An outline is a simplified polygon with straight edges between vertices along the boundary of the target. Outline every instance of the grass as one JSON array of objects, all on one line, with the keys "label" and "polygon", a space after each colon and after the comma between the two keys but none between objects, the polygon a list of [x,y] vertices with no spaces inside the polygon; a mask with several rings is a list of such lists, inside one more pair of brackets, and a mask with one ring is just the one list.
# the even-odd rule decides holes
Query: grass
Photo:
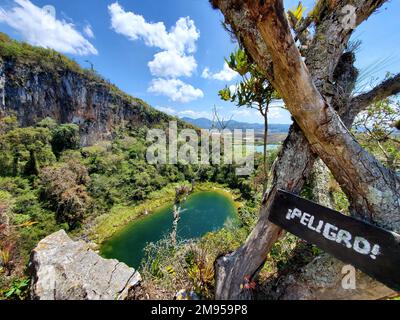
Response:
[{"label": "grass", "polygon": [[[113,207],[110,212],[99,217],[96,221],[90,232],[89,237],[95,243],[100,244],[112,236],[123,227],[133,221],[138,219],[146,214],[150,214],[162,207],[173,204],[175,197],[175,188],[182,185],[182,183],[175,184],[172,184],[165,188],[150,194],[148,200],[134,206],[123,206],[121,205]],[[221,185],[209,182],[199,183],[195,185],[194,192],[213,191],[221,193],[232,198],[237,209],[242,205],[238,200],[239,194]]]},{"label": "grass", "polygon": [[239,201],[239,200],[241,196],[239,191],[237,190],[233,190],[223,185],[211,182],[204,182],[195,185],[194,192],[211,191],[213,191],[224,195],[225,196],[229,197],[233,200],[235,208],[238,210],[243,205],[241,201]]},{"label": "grass", "polygon": [[14,59],[27,64],[38,65],[43,68],[50,68],[54,70],[61,67],[77,72],[83,72],[83,70],[76,62],[53,50],[40,47],[32,46],[26,43],[20,42],[13,40],[4,33],[0,33],[0,56],[4,58]]},{"label": "grass", "polygon": [[97,219],[90,235],[91,240],[99,244],[117,232],[120,228],[144,215],[152,212],[156,209],[174,201],[175,193],[175,186],[171,185],[159,191],[154,192],[150,194],[149,199],[135,206],[124,206],[120,205],[112,208],[110,213],[103,215]]}]

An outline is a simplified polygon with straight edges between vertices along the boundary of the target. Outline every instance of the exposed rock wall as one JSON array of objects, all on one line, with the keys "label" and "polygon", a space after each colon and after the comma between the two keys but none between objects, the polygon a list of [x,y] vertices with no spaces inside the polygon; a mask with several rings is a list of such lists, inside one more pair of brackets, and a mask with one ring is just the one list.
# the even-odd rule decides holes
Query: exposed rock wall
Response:
[{"label": "exposed rock wall", "polygon": [[83,146],[92,144],[98,140],[110,138],[117,128],[121,126],[135,128],[163,123],[166,123],[173,118],[154,109],[141,100],[128,96],[109,83],[98,76],[89,72],[77,72],[67,68],[45,69],[41,66],[30,63],[21,62],[15,59],[0,57],[0,112],[15,112],[22,126],[30,126],[44,118],[50,117],[61,123],[74,123],[80,126],[82,141]]},{"label": "exposed rock wall", "polygon": [[327,254],[323,254],[315,259],[302,269],[295,275],[290,275],[279,279],[279,290],[275,292],[276,296],[273,299],[290,300],[376,300],[378,296],[382,298],[396,296],[395,292],[382,284],[359,271],[355,273],[355,288],[351,289],[345,289],[342,285],[343,278],[342,269],[345,264]]},{"label": "exposed rock wall", "polygon": [[31,288],[31,298],[37,300],[120,300],[125,299],[128,295],[128,291],[139,284],[141,280],[140,274],[132,268],[116,260],[107,260],[101,257],[90,249],[88,244],[81,242],[73,242],[63,230],[62,230],[43,239],[32,252],[30,264],[30,268],[33,274]]}]

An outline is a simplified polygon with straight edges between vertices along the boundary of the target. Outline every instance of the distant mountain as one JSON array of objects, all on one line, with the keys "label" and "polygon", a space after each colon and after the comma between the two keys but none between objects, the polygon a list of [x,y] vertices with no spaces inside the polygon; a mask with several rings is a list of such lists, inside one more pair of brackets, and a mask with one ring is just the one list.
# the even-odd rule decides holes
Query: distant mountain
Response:
[{"label": "distant mountain", "polygon": [[[231,130],[238,129],[246,130],[247,129],[252,129],[256,131],[264,131],[264,125],[257,123],[250,123],[240,122],[232,120],[227,123],[227,128]],[[187,117],[183,117],[182,120],[203,129],[212,129],[213,122],[206,118],[201,118],[195,119]],[[269,133],[288,133],[290,125],[288,124],[270,124],[269,129]]]}]

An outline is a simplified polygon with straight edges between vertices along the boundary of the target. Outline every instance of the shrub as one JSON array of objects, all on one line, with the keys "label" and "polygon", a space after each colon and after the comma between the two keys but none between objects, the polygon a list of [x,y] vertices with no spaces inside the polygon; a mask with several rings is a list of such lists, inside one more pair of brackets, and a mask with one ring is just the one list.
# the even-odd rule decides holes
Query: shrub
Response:
[{"label": "shrub", "polygon": [[0,135],[0,171],[4,176],[9,175],[13,176],[37,174],[41,167],[49,165],[55,161],[54,153],[53,155],[50,144],[51,135],[49,130],[45,128],[17,128]]},{"label": "shrub", "polygon": [[90,179],[86,169],[79,161],[70,160],[69,162],[53,167],[47,167],[43,169],[40,175],[40,181],[41,191],[43,199],[47,201],[50,208],[56,211],[58,221],[68,223],[69,227],[73,229],[77,227],[83,220],[91,208],[91,199],[86,190],[86,184],[88,184]]},{"label": "shrub", "polygon": [[0,259],[2,267],[4,270],[7,276],[9,276],[11,273],[13,267],[12,254],[12,246],[13,245],[9,244],[2,247],[0,247]]},{"label": "shrub", "polygon": [[7,299],[14,300],[26,300],[29,294],[29,288],[30,280],[27,278],[18,278],[13,280],[10,287],[3,293],[5,298]]},{"label": "shrub", "polygon": [[57,126],[51,131],[52,135],[51,143],[54,154],[58,157],[64,150],[72,149],[78,149],[80,145],[80,141],[79,128],[76,124],[63,124]]}]

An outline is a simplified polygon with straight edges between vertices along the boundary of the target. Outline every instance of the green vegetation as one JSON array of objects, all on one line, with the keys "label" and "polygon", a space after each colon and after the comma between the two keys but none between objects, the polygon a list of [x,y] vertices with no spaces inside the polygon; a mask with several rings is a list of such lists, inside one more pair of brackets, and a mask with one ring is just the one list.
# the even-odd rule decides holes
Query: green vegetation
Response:
[{"label": "green vegetation", "polygon": [[[176,188],[186,184],[187,186],[190,182],[185,181],[178,183],[172,183],[160,190],[154,191],[150,193],[145,201],[133,206],[117,205],[111,208],[109,212],[97,218],[94,228],[92,228],[90,236],[91,240],[99,244],[110,237],[122,227],[146,214],[150,214],[156,210],[174,203]],[[234,198],[240,197],[239,191],[230,190],[224,186],[213,182],[202,182],[195,185],[194,192],[209,191],[220,192]],[[241,208],[241,203],[237,200],[235,204],[237,208]]]},{"label": "green vegetation", "polygon": [[354,130],[361,145],[376,156],[384,165],[393,170],[398,171],[400,170],[400,136],[395,134],[396,132],[399,121],[400,107],[400,102],[389,98],[388,98],[370,105],[357,119],[354,125]]},{"label": "green vegetation", "polygon": [[3,295],[5,299],[16,300],[25,300],[28,296],[28,291],[29,287],[30,279],[26,278],[22,278],[18,279],[19,278],[12,280],[10,287],[6,290],[2,292],[0,290],[0,298],[1,300]]},{"label": "green vegetation", "polygon": [[253,201],[252,180],[236,177],[234,165],[206,166],[188,165],[149,165],[145,159],[145,154],[148,143],[145,139],[147,128],[143,126],[139,129],[119,130],[112,141],[104,141],[89,147],[80,147],[77,126],[70,124],[58,124],[52,119],[44,119],[33,127],[22,128],[18,126],[16,118],[11,116],[0,118],[0,214],[6,214],[9,219],[9,231],[0,230],[0,251],[2,258],[2,267],[0,274],[1,295],[14,298],[21,296],[24,286],[22,285],[30,252],[39,241],[48,235],[63,228],[73,236],[88,235],[98,243],[111,235],[121,226],[143,214],[173,201],[176,187],[185,184],[194,184],[195,191],[214,190],[225,193],[227,189],[233,190],[235,200],[239,197]]},{"label": "green vegetation", "polygon": [[228,226],[215,233],[210,233],[198,240],[187,242],[182,242],[174,245],[169,237],[158,242],[149,244],[146,250],[146,258],[141,268],[141,273],[146,282],[145,286],[150,296],[162,294],[160,298],[167,299],[173,299],[177,291],[183,289],[189,291],[194,290],[196,294],[206,299],[212,299],[214,294],[214,261],[220,254],[229,252],[238,248],[244,240],[246,235],[243,230],[235,226]]},{"label": "green vegetation", "polygon": [[104,78],[94,70],[83,68],[75,61],[60,53],[54,50],[41,47],[33,46],[27,43],[17,41],[12,39],[6,34],[0,32],[0,57],[6,60],[17,62],[26,65],[35,69],[39,69],[54,76],[57,79],[67,72],[83,76],[87,81],[87,85],[96,84],[96,86],[103,86],[116,96],[133,105],[142,106],[145,110],[147,115],[153,119],[162,118],[167,119],[172,118],[150,107],[147,103],[140,99],[131,96],[122,91],[115,85]]},{"label": "green vegetation", "polygon": [[174,184],[162,189],[162,190],[153,192],[149,195],[147,200],[133,207],[129,206],[117,205],[112,208],[109,213],[100,217],[92,231],[91,239],[97,243],[100,243],[111,236],[122,227],[132,221],[147,213],[151,213],[155,209],[162,207],[169,203],[173,203],[175,195],[175,187],[178,185]]},{"label": "green vegetation", "polygon": [[[265,160],[262,154],[257,154],[255,172],[249,177],[237,177],[235,165],[152,165],[147,163],[145,156],[147,146],[146,135],[148,128],[142,124],[136,128],[117,128],[111,141],[100,141],[93,146],[80,147],[79,128],[73,124],[58,124],[48,117],[32,127],[20,128],[14,115],[0,118],[0,219],[6,217],[7,225],[0,225],[0,299],[26,299],[30,281],[25,272],[30,252],[41,239],[62,228],[74,236],[87,237],[99,244],[117,231],[121,227],[147,213],[174,202],[176,188],[186,184],[194,185],[194,191],[230,192],[238,206],[239,222],[227,224],[224,228],[193,241],[175,244],[168,239],[149,245],[147,249],[148,258],[142,265],[141,272],[150,295],[162,298],[172,298],[180,289],[193,290],[201,297],[214,298],[214,262],[217,257],[237,249],[244,241],[256,224],[266,178],[266,168],[271,168],[278,151],[269,151]],[[102,85],[128,102],[140,105],[144,123],[155,123],[155,127],[164,128],[170,117],[155,110],[142,101],[127,95],[92,71],[81,69],[77,63],[54,51],[17,42],[0,33],[0,56],[57,75],[67,72],[74,72],[85,76],[86,81]],[[398,170],[400,159],[398,136],[394,135],[394,128],[399,126],[399,105],[386,100],[370,107],[365,115],[357,121],[355,134],[364,146],[390,167]],[[244,106],[252,106],[256,102],[266,120],[269,102],[275,95],[266,85],[261,74],[251,69],[240,50],[228,63],[243,76],[242,83],[233,95],[228,88],[220,92],[222,98]],[[312,259],[320,251],[293,236],[287,235],[276,243],[270,253],[268,261],[260,273],[260,279],[269,279],[292,268],[297,268]],[[327,185],[336,209],[344,213],[348,213],[349,202],[339,186],[332,178]],[[301,195],[311,198],[310,191],[306,186]],[[244,77],[248,72],[253,73],[251,78]],[[294,15],[301,15],[301,8]],[[180,129],[185,124],[179,122]]]},{"label": "green vegetation", "polygon": [[268,117],[271,107],[272,101],[279,99],[278,93],[260,70],[256,64],[251,62],[244,50],[240,49],[231,54],[229,59],[226,59],[226,62],[230,68],[235,71],[241,76],[241,80],[236,86],[235,90],[232,92],[231,88],[226,86],[225,89],[219,91],[219,95],[222,100],[233,102],[239,107],[245,107],[257,110],[259,114],[264,120],[264,125],[263,144],[264,148],[263,152],[264,156],[263,167],[264,165],[263,191],[266,191],[268,184],[268,180],[269,168],[267,159],[268,157],[268,139],[269,121]]},{"label": "green vegetation", "polygon": [[17,59],[28,64],[39,66],[47,70],[67,69],[76,72],[83,72],[83,71],[78,64],[65,56],[53,50],[40,47],[32,46],[26,43],[22,43],[12,39],[3,33],[0,33],[0,56],[4,58]]}]

